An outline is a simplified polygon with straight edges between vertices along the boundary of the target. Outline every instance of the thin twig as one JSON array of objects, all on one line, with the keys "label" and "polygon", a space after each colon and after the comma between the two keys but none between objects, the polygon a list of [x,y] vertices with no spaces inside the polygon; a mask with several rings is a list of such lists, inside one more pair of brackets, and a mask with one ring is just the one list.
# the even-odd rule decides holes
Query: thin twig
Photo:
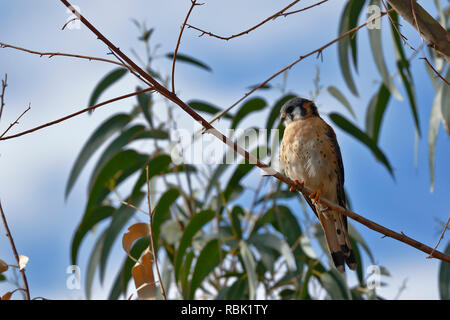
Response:
[{"label": "thin twig", "polygon": [[76,58],[83,59],[91,61],[98,61],[110,63],[118,65],[127,68],[127,66],[120,63],[116,61],[103,58],[73,54],[68,53],[52,52],[40,52],[20,47],[0,42],[0,48],[9,48],[29,53],[33,54],[38,55],[41,57],[43,56],[47,56],[51,58],[55,56],[62,56]]},{"label": "thin twig", "polygon": [[[290,179],[275,170],[268,165],[261,162],[254,156],[217,130],[207,121],[173,93],[166,88],[138,66],[126,55],[117,48],[84,17],[77,11],[70,4],[67,0],[59,0],[67,7],[80,18],[84,25],[88,28],[102,41],[124,60],[144,78],[154,85],[155,90],[168,99],[179,106],[195,120],[208,130],[206,131],[213,135],[241,155],[251,163],[253,163],[268,174],[285,183],[307,196],[308,196],[314,191],[297,184]],[[436,250],[433,253],[433,249],[407,236],[402,233],[400,234],[371,221],[324,198],[321,198],[321,202],[329,208],[355,220],[371,229],[390,237],[398,240],[426,253],[432,254],[432,256],[439,259],[450,263],[450,256]],[[362,25],[349,31],[332,42],[333,43],[367,25],[369,21]],[[373,18],[376,19],[388,13],[384,12],[380,16]],[[315,52],[323,50],[318,48]]]},{"label": "thin twig", "polygon": [[228,41],[228,40],[242,36],[249,33],[254,30],[258,28],[269,21],[274,19],[278,17],[284,13],[287,10],[293,6],[301,0],[296,0],[291,3],[287,6],[281,10],[272,15],[256,25],[237,34],[236,34],[229,36],[222,36],[206,31],[194,26],[187,24],[188,28],[191,28],[200,32],[201,32],[200,36],[203,36],[205,34],[209,36]]},{"label": "thin twig", "polygon": [[5,90],[7,86],[7,75],[5,72],[5,79],[1,81],[2,85],[2,89],[0,97],[0,121],[1,119],[3,110],[4,104],[5,106],[4,100]]},{"label": "thin twig", "polygon": [[89,111],[111,103],[117,101],[134,96],[153,90],[153,88],[148,88],[143,90],[117,97],[89,107],[61,118],[42,125],[36,127],[16,134],[0,138],[0,141],[5,140],[16,138],[39,130],[59,123]]},{"label": "thin twig", "polygon": [[368,24],[373,21],[380,18],[388,13],[389,13],[395,10],[391,9],[386,12],[382,12],[379,16],[375,17],[360,25],[346,32],[337,38],[329,42],[321,47],[310,52],[305,55],[301,56],[296,60],[290,64],[274,74],[258,85],[254,87],[248,92],[229,107],[217,115],[212,118],[209,122],[211,124],[215,121],[223,116],[245,99],[259,89],[263,87],[272,80],[281,74],[290,69],[295,65],[306,58],[317,53],[321,53],[325,49],[333,44],[354,33]]},{"label": "thin twig", "polygon": [[432,252],[427,258],[432,258],[432,254],[437,248],[438,247],[446,232],[446,231],[449,227],[450,220],[450,216],[449,216],[445,225],[444,224],[444,228],[438,241],[435,247],[434,247]]},{"label": "thin twig", "polygon": [[196,5],[203,5],[197,3],[197,0],[191,0],[191,5],[186,16],[180,31],[176,46],[174,53],[172,65],[172,92],[175,93],[175,79],[174,81],[175,75],[175,68],[177,55],[181,40],[183,33],[184,30],[190,15],[193,9]]},{"label": "thin twig", "polygon": [[314,7],[321,5],[323,3],[329,1],[327,0],[323,0],[319,2],[304,8],[298,10],[292,11],[285,13],[279,15],[285,17],[289,15],[294,14],[305,11]]},{"label": "thin twig", "polygon": [[26,113],[31,109],[31,104],[29,104],[28,108],[24,111],[23,112],[15,121],[11,123],[7,129],[0,135],[0,140],[4,137],[7,132],[15,125],[19,123],[19,121],[23,116]]},{"label": "thin twig", "polygon": [[[6,217],[4,212],[0,200],[0,212],[4,226],[6,231],[6,235],[8,238],[10,242],[11,247],[18,265],[20,265],[20,257],[18,253],[11,233],[7,222]],[[25,289],[24,287],[25,296],[27,300],[30,300],[30,295],[28,283],[27,278],[25,272],[25,268],[22,268],[20,271],[22,279],[24,284]]]},{"label": "thin twig", "polygon": [[450,85],[450,83],[438,72],[426,57],[423,57],[418,59],[426,60],[425,61],[428,65],[435,73],[438,77],[444,81],[447,85]]},{"label": "thin twig", "polygon": [[75,17],[71,19],[65,23],[61,29],[62,30],[64,30],[68,24],[69,24],[79,19],[77,18],[79,17]]},{"label": "thin twig", "polygon": [[154,241],[153,236],[153,219],[154,209],[153,212],[151,208],[150,195],[149,170],[148,165],[146,168],[146,173],[147,195],[147,199],[149,211],[150,220],[149,231],[150,242],[153,259],[155,266],[161,293],[162,296],[164,300],[167,300],[166,295],[163,283],[162,283],[157,259],[157,255],[155,251]]},{"label": "thin twig", "polygon": [[[391,23],[391,24],[394,28],[397,33],[403,41],[405,45],[406,45],[411,49],[414,51],[417,51],[413,46],[408,43],[406,36],[403,35],[399,30],[392,18],[390,14],[388,14],[388,17]],[[384,0],[381,0],[381,2],[387,12],[388,8],[387,5],[386,5]]]},{"label": "thin twig", "polygon": [[422,43],[424,40],[422,36],[422,33],[419,26],[415,10],[413,0],[410,0],[411,11],[413,16],[414,22],[416,24],[417,30],[419,33],[419,35],[422,40]]}]

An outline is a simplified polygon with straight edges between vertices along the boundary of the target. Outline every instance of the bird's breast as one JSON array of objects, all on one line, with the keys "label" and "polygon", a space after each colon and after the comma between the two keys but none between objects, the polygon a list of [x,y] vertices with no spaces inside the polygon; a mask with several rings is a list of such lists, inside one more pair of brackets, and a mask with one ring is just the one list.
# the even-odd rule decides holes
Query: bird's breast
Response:
[{"label": "bird's breast", "polygon": [[326,136],[321,133],[320,128],[309,122],[305,121],[298,121],[290,124],[285,130],[280,151],[280,159],[287,175],[293,180],[304,180],[307,187],[315,190],[322,184],[325,189],[330,188],[330,193],[336,182],[336,174],[332,163],[333,157],[327,149],[328,142]]}]

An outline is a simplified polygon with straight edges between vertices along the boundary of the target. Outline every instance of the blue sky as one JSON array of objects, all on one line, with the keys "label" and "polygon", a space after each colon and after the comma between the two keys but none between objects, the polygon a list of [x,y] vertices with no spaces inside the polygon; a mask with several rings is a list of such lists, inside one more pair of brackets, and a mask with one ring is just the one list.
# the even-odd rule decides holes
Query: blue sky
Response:
[{"label": "blue sky", "polygon": [[[83,115],[67,122],[0,145],[0,196],[19,250],[30,258],[27,272],[33,296],[42,296],[53,299],[76,299],[84,297],[83,292],[66,290],[66,269],[69,264],[69,248],[73,232],[80,219],[86,199],[86,186],[93,163],[88,166],[68,200],[64,202],[64,189],[73,161],[86,140],[102,120],[121,110],[130,110],[130,101],[122,101],[96,111],[92,116]],[[379,143],[394,168],[396,180],[392,179],[387,171],[362,144],[337,129],[346,173],[346,188],[356,212],[385,226],[408,235],[431,246],[437,242],[441,231],[435,219],[445,221],[450,213],[447,204],[450,188],[449,170],[445,165],[450,157],[449,138],[441,126],[436,147],[436,181],[434,193],[430,193],[427,148],[428,123],[434,91],[422,61],[415,59],[412,64],[422,131],[419,146],[418,167],[414,163],[414,125],[407,101],[392,100],[385,115]],[[194,98],[209,101],[222,107],[230,106],[245,93],[247,87],[262,81],[300,56],[335,38],[343,0],[333,0],[310,11],[270,22],[249,35],[226,42],[204,36],[198,38],[198,32],[186,30],[182,40],[180,52],[197,57],[212,67],[214,72],[210,73],[179,63],[175,72],[178,95],[185,101]],[[13,130],[17,132],[52,120],[85,107],[92,89],[103,75],[114,68],[107,64],[81,61],[63,57],[44,58],[7,49],[0,49],[0,76],[8,72],[6,106],[0,128],[4,128],[31,103],[32,108]],[[67,52],[106,57],[107,49],[84,27],[79,30],[60,30],[69,16],[64,6],[57,1],[8,0],[0,2],[0,41],[40,51]],[[80,0],[74,3],[111,40],[128,54],[131,48],[143,53],[142,44],[136,40],[137,30],[130,19],[134,18],[156,28],[152,41],[161,44],[160,53],[173,51],[181,24],[191,1],[162,1],[156,6],[152,1],[136,0],[130,1]],[[426,259],[425,254],[395,240],[384,238],[379,234],[354,223],[372,250],[378,263],[392,271],[388,287],[379,291],[387,298],[393,298],[402,282],[407,278],[407,288],[400,298],[436,299],[438,261]],[[313,88],[316,65],[320,67],[322,86],[338,86],[350,101],[357,115],[357,123],[363,129],[366,106],[380,80],[369,49],[367,30],[359,31],[359,73],[355,77],[361,98],[354,97],[346,88],[339,69],[335,45],[323,51],[324,62],[311,57],[295,66],[288,74],[287,90],[307,97]],[[242,1],[210,1],[194,10],[189,23],[219,34],[234,34],[259,22],[290,2]],[[350,117],[343,107],[324,92],[316,102],[325,120],[327,112],[336,111]],[[137,83],[131,76],[102,95],[102,100],[133,91]],[[384,54],[392,73],[394,69],[390,33],[384,32]],[[95,237],[91,235],[82,248],[80,266],[85,267]],[[0,240],[0,259],[13,261],[6,237]],[[405,21],[405,34],[413,45],[418,46],[422,41]],[[181,111],[177,118],[181,126],[193,130],[193,121]],[[170,73],[171,61],[162,59],[154,63],[163,74]],[[249,118],[242,125],[253,125],[268,115],[266,110]],[[256,93],[272,102],[280,95],[277,91]],[[122,261],[123,253],[117,247],[109,261]],[[95,298],[104,298],[107,290],[102,290],[97,283]],[[437,13],[430,0],[425,7],[432,15]],[[257,181],[259,173],[247,177],[247,182]],[[107,274],[106,284],[115,276],[115,269]],[[299,9],[315,1],[301,1]],[[11,287],[1,283],[0,293]],[[401,85],[397,80],[397,86],[407,98]],[[448,236],[442,241],[441,250],[448,240]],[[272,83],[281,84],[280,77]],[[382,26],[387,31],[386,19]]]}]

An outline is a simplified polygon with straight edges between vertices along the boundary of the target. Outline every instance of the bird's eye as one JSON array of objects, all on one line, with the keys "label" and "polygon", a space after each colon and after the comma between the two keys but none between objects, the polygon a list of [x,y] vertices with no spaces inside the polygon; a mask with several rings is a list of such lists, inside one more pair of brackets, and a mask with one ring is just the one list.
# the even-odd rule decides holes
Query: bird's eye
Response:
[{"label": "bird's eye", "polygon": [[286,109],[286,113],[290,114],[293,110],[293,107],[290,107]]}]

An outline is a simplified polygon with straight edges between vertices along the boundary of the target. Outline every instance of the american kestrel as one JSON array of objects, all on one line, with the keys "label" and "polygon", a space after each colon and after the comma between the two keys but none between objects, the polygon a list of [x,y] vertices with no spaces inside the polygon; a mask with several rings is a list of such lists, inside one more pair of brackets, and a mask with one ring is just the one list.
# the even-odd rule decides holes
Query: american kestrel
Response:
[{"label": "american kestrel", "polygon": [[306,99],[297,97],[286,102],[281,109],[281,115],[286,125],[280,149],[280,160],[286,175],[297,183],[303,184],[310,189],[316,191],[308,197],[303,196],[318,218],[324,231],[327,245],[336,269],[341,272],[345,272],[345,262],[351,270],[355,270],[357,265],[348,234],[347,217],[331,210],[320,202],[320,195],[345,208],[344,179],[344,169],[340,149],[333,129],[319,116],[317,108],[313,102]]}]

